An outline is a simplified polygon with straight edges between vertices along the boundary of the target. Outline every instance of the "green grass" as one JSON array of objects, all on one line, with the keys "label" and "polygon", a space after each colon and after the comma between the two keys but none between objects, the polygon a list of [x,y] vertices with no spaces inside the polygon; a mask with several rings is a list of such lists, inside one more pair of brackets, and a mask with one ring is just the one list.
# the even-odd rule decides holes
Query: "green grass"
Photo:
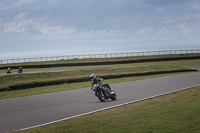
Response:
[{"label": "green grass", "polygon": [[[168,61],[152,62],[135,63],[122,64],[106,65],[89,66],[81,66],[65,67],[59,67],[43,68],[36,68],[32,69],[28,68],[29,69],[23,69],[24,72],[37,71],[49,71],[66,70],[82,69],[86,69],[101,68],[106,68],[119,67],[132,66],[136,66],[153,65],[176,65],[184,67],[185,66],[196,66],[200,65],[200,59],[196,59],[194,60],[184,60]],[[0,73],[4,73],[8,70],[1,70],[0,68]],[[12,72],[16,72],[19,70],[17,69],[12,69]]]},{"label": "green grass", "polygon": [[[106,74],[126,73],[137,72],[150,71],[154,70],[175,69],[179,69],[177,68],[183,69],[184,66],[200,66],[200,59],[196,59],[198,60],[191,60],[171,61],[156,62],[140,63],[121,64],[115,65],[110,65],[90,66],[69,67],[50,68],[40,69],[24,69],[24,72],[31,71],[55,71],[55,72],[50,73],[48,72],[44,73],[40,73],[24,74],[26,73],[20,74],[10,74],[0,75],[0,88],[6,87],[10,85],[13,85],[21,83],[37,82],[38,80],[41,81],[48,81],[53,80],[66,79],[70,77],[74,77],[74,78],[82,76],[88,76],[92,73],[101,74],[107,73]],[[57,71],[55,70],[59,70],[63,72],[61,72]]]},{"label": "green grass", "polygon": [[22,131],[16,131],[22,133],[65,133],[81,132],[108,133],[125,133],[123,132],[130,133],[147,133],[145,132],[152,133],[198,133],[200,130],[200,86],[194,88],[170,94],[160,97],[152,99],[123,106],[100,112],[80,117],[63,121],[56,123],[40,127]]},{"label": "green grass", "polygon": [[33,73],[11,74],[1,75],[0,76],[0,89],[3,88],[14,85],[21,84],[38,82],[51,81],[66,79],[74,78],[87,77],[92,73],[94,73],[101,76],[104,75],[112,75],[121,74],[136,73],[147,72],[156,71],[169,70],[173,70],[186,69],[184,68],[179,66],[173,65],[147,65],[145,66],[133,66],[105,68],[85,69],[69,70],[54,72]]}]

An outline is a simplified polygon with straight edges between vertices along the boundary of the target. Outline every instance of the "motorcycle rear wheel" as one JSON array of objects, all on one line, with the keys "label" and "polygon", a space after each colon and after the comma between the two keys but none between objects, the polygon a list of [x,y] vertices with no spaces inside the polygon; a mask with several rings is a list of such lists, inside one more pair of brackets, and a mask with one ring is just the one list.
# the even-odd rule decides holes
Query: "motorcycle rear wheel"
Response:
[{"label": "motorcycle rear wheel", "polygon": [[112,90],[108,84],[105,84],[104,87],[108,90],[110,91],[108,92],[114,92],[114,94],[111,94],[110,97],[111,100],[116,100],[117,98],[117,97],[116,93]]},{"label": "motorcycle rear wheel", "polygon": [[113,101],[117,99],[117,96],[115,92],[113,91],[111,91],[115,93],[113,94],[111,94],[110,97]]}]

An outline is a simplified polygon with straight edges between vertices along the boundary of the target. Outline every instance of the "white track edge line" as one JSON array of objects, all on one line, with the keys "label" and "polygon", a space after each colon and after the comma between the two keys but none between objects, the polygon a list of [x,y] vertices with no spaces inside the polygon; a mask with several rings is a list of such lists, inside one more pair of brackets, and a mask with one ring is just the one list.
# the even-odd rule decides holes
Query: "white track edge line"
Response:
[{"label": "white track edge line", "polygon": [[172,93],[173,93],[184,90],[192,88],[200,85],[200,84],[192,86],[191,86],[184,88],[173,91],[168,92],[152,96],[145,98],[140,99],[128,102],[121,104],[116,105],[104,108],[97,110],[96,110],[89,112],[73,116],[69,117],[54,121],[38,125],[25,128],[17,130],[15,131],[25,130],[38,127],[43,126],[54,123],[70,119],[86,115],[102,111],[110,109],[121,106],[129,104],[134,103],[141,101],[142,101],[154,98],[165,95]]}]

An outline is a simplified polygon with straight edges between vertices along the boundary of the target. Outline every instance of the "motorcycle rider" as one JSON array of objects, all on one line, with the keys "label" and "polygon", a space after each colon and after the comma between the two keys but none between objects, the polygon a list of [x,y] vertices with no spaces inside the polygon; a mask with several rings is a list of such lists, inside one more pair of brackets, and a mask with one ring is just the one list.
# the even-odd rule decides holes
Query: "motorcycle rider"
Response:
[{"label": "motorcycle rider", "polygon": [[12,73],[11,70],[10,66],[9,68],[8,66],[7,73],[7,74]]},{"label": "motorcycle rider", "polygon": [[[94,92],[93,88],[94,90],[93,86],[94,88],[94,84],[103,83],[103,78],[97,77],[96,76],[94,73],[90,75],[91,81],[91,83],[92,87],[91,88]],[[106,92],[106,89],[104,87],[100,87],[101,90],[102,88],[102,91]],[[114,92],[109,93],[111,94]]]}]

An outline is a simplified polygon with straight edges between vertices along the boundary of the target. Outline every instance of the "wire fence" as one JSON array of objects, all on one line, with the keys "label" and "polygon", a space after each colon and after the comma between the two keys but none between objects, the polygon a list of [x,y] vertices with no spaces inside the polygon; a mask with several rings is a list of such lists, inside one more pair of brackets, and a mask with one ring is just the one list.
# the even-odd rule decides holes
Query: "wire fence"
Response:
[{"label": "wire fence", "polygon": [[139,52],[135,52],[117,53],[112,53],[98,54],[94,54],[76,55],[58,56],[46,57],[28,58],[16,59],[12,59],[0,60],[1,64],[19,63],[30,62],[34,62],[51,61],[65,60],[74,59],[78,59],[95,58],[103,58],[120,57],[124,57],[139,56],[143,56],[158,55],[162,55],[179,54],[197,53],[200,53],[200,49],[196,49],[198,50],[176,50],[158,51],[151,51]]}]

